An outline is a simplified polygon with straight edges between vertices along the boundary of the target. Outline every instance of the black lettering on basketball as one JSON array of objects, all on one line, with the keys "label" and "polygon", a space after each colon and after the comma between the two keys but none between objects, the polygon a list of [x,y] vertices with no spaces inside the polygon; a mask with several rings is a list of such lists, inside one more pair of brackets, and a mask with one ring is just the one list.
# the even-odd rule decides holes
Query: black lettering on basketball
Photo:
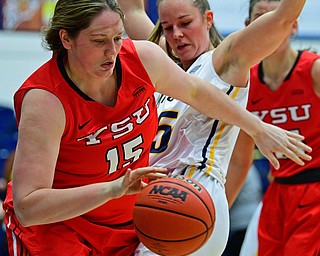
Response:
[{"label": "black lettering on basketball", "polygon": [[185,176],[179,175],[175,175],[171,174],[167,176],[170,178],[173,178],[178,179],[184,181],[192,186],[201,193],[202,189],[200,186],[191,179],[190,179]]},{"label": "black lettering on basketball", "polygon": [[169,186],[165,186],[159,185],[161,186],[155,185],[154,185],[150,191],[149,194],[158,194],[166,196],[170,196],[176,199],[181,199],[181,201],[185,202],[187,198],[188,193],[186,191],[180,190],[176,188],[173,188]]}]

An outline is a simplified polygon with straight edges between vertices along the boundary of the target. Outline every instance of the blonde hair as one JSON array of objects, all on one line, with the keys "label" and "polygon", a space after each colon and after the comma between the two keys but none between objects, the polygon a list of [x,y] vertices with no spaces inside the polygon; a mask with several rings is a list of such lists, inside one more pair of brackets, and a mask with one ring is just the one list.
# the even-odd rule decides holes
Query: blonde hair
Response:
[{"label": "blonde hair", "polygon": [[[152,32],[148,39],[148,40],[156,43],[159,44],[164,33],[163,34],[163,29],[161,25],[159,20],[158,20],[155,27]],[[215,47],[216,47],[220,44],[223,39],[223,37],[216,28],[214,24],[212,24],[212,25],[209,32],[211,44]],[[193,6],[195,6],[199,11],[202,17],[204,15],[206,11],[210,10],[210,6],[207,0],[192,0]],[[167,41],[166,40],[165,47],[167,52],[170,58],[171,58],[176,62],[181,62],[178,58],[174,53]],[[157,0],[157,10],[159,5],[163,0]]]}]

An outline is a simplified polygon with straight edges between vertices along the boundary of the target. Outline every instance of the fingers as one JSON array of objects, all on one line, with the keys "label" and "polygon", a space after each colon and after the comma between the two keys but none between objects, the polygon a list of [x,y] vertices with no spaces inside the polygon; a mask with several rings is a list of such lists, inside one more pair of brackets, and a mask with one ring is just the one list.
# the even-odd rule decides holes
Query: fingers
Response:
[{"label": "fingers", "polygon": [[299,150],[299,152],[293,152],[295,151],[288,149],[290,148],[284,148],[281,150],[273,150],[273,152],[261,152],[269,161],[272,166],[277,170],[280,168],[280,164],[277,158],[277,157],[273,154],[277,152],[282,154],[293,161],[299,165],[303,166],[305,163],[300,159],[303,158],[307,158],[311,157],[307,155]]},{"label": "fingers", "polygon": [[167,168],[157,167],[145,167],[141,168],[135,169],[141,172],[150,173],[158,173],[156,172],[163,173],[167,173]]},{"label": "fingers", "polygon": [[311,152],[311,148],[307,146],[303,143],[301,142],[297,142],[296,145],[293,145],[289,147],[289,148],[293,154],[300,158],[304,160],[309,161],[313,158],[312,157],[306,153],[306,151]]},{"label": "fingers", "polygon": [[300,159],[303,158],[303,159],[308,160],[304,158],[306,158],[309,156],[304,153],[299,153],[302,151],[298,150],[294,149],[295,150],[286,149],[283,153],[284,155],[299,165],[303,166],[305,163]]},{"label": "fingers", "polygon": [[[256,144],[261,152],[269,161],[276,170],[280,167],[278,159],[276,157],[279,153],[295,162],[297,164],[302,166],[305,164],[304,161],[309,161],[313,158],[307,153],[312,152],[311,148],[303,142],[304,137],[298,134],[292,132],[286,131],[283,133],[284,130],[280,129],[276,130],[274,126],[270,126],[268,130],[269,132],[269,136],[260,136],[260,138],[256,138]],[[272,137],[269,137],[271,133]]]},{"label": "fingers", "polygon": [[302,142],[298,140],[294,139],[289,139],[289,144],[288,142],[287,146],[282,146],[282,148],[272,151],[275,152],[279,152],[299,165],[303,166],[305,164],[303,160],[308,161],[309,161],[313,158],[311,156],[306,153],[306,151],[309,152],[311,152],[311,148]]},{"label": "fingers", "polygon": [[304,140],[304,136],[301,135],[297,133],[291,132],[293,131],[283,130],[286,132],[287,136],[300,141]]},{"label": "fingers", "polygon": [[158,173],[149,173],[145,175],[144,176],[144,177],[152,179],[162,178],[167,176],[167,175],[166,173],[162,173],[156,172]]},{"label": "fingers", "polygon": [[279,169],[280,165],[279,161],[278,160],[271,151],[269,154],[265,154],[265,156],[269,161],[272,166],[277,170]]},{"label": "fingers", "polygon": [[302,142],[301,140],[294,138],[290,137],[292,138],[289,138],[290,143],[291,143],[297,148],[295,149],[308,152],[312,152],[312,148]]},{"label": "fingers", "polygon": [[166,176],[168,171],[167,170],[166,168],[156,167],[145,167],[141,168],[138,168],[133,171],[138,175],[136,176],[140,176],[140,178],[157,178],[164,177]]},{"label": "fingers", "polygon": [[[304,165],[304,163],[301,159],[308,161],[309,161],[313,158],[311,156],[306,153],[307,152],[311,152],[312,150],[312,148],[305,144],[301,141],[298,139],[292,138],[293,136],[289,138],[290,145],[289,143],[288,147],[288,151],[285,154],[286,156],[295,162],[300,165]],[[292,133],[290,134],[297,135],[293,133]]]},{"label": "fingers", "polygon": [[128,169],[123,179],[122,185],[123,185],[125,195],[126,194],[132,194],[140,192],[142,188],[146,186],[147,184],[141,179],[146,178],[150,178],[155,179],[165,177],[167,176],[167,169],[165,168],[151,167],[144,167],[142,168],[138,168],[134,170],[133,170],[129,168]]},{"label": "fingers", "polygon": [[131,170],[130,167],[127,171],[127,174],[129,171],[129,183],[135,182],[144,178],[150,178],[155,179],[165,177],[167,176],[167,172],[168,172],[166,168],[154,167],[144,167],[142,168],[138,168],[134,170]]}]

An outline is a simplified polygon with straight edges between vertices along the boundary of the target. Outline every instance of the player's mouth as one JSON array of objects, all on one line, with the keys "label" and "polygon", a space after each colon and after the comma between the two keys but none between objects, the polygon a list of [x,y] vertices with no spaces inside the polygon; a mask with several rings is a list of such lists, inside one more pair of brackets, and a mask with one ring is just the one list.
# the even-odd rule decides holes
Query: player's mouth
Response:
[{"label": "player's mouth", "polygon": [[188,44],[179,44],[181,45],[177,45],[176,47],[178,51],[183,51],[190,45]]},{"label": "player's mouth", "polygon": [[104,63],[101,65],[104,69],[110,69],[114,68],[114,61],[108,61]]}]

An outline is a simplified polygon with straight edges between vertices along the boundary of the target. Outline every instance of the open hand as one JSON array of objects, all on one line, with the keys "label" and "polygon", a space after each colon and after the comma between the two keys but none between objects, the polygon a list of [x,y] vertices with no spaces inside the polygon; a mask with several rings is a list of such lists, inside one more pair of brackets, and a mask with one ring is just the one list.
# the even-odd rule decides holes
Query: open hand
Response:
[{"label": "open hand", "polygon": [[253,137],[254,140],[261,153],[268,159],[275,169],[278,169],[280,166],[279,162],[274,153],[278,152],[281,153],[296,163],[300,165],[304,165],[304,160],[309,161],[311,160],[311,156],[307,154],[313,150],[303,142],[304,137],[300,135],[283,129],[267,123],[263,123],[263,127],[262,131]]}]

